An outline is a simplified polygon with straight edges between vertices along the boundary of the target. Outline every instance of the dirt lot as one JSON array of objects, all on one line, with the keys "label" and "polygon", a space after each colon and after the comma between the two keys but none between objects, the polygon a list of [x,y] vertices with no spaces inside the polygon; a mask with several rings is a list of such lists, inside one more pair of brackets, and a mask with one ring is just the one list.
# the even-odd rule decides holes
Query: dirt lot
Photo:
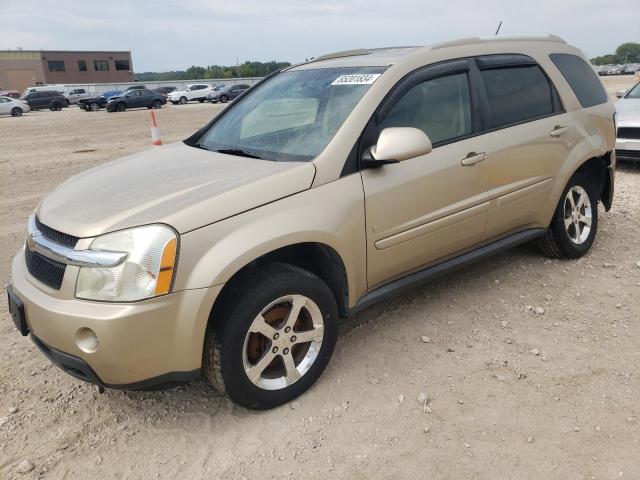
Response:
[{"label": "dirt lot", "polygon": [[[639,479],[640,471],[640,166],[622,164],[618,170],[614,209],[601,217],[599,235],[592,251],[580,261],[548,261],[532,246],[523,246],[366,311],[345,325],[332,362],[318,384],[296,402],[262,414],[239,408],[216,395],[204,382],[165,392],[152,393],[108,391],[103,395],[52,366],[28,339],[15,332],[3,300],[0,307],[0,479],[195,478],[504,479]],[[71,108],[61,112],[37,112],[20,118],[0,117],[1,156],[0,213],[0,276],[3,286],[9,279],[11,258],[24,241],[26,219],[39,200],[64,179],[87,168],[150,146],[147,110],[119,114],[87,113]],[[165,108],[157,113],[165,142],[186,137],[222,107],[199,104]],[[630,78],[608,81],[611,92],[629,86]],[[416,400],[422,392],[429,396],[428,404]]]}]

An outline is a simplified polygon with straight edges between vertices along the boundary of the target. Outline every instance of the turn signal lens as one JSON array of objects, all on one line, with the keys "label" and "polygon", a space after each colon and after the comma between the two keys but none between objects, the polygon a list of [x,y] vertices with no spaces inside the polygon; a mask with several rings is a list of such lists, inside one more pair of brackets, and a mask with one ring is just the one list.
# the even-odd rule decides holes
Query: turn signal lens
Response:
[{"label": "turn signal lens", "polygon": [[176,238],[172,238],[165,246],[162,254],[159,272],[158,274],[155,291],[155,295],[159,295],[168,293],[170,289],[173,276],[177,246],[177,242]]}]

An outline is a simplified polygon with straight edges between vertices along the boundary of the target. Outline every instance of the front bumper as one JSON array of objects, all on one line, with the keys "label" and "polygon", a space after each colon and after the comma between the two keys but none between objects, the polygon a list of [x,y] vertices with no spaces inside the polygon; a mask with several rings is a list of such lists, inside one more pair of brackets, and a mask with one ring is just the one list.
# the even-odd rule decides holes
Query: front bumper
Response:
[{"label": "front bumper", "polygon": [[615,147],[616,153],[616,158],[620,160],[640,160],[640,139],[617,138]]},{"label": "front bumper", "polygon": [[[181,382],[193,378],[200,369],[205,331],[212,305],[222,286],[182,291],[138,302],[128,303],[94,302],[62,297],[60,293],[45,286],[30,275],[26,268],[23,250],[14,259],[12,269],[12,289],[24,305],[27,325],[34,342],[53,362],[75,377],[106,387],[130,389],[150,388],[154,385]],[[91,352],[82,349],[82,333],[90,329],[97,338],[97,348]],[[76,281],[66,278],[69,272],[65,275],[65,283]]]}]

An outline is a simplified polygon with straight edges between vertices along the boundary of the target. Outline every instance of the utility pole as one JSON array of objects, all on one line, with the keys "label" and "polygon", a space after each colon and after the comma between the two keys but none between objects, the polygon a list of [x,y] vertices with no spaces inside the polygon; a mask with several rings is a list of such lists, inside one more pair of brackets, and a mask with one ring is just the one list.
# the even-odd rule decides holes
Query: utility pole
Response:
[{"label": "utility pole", "polygon": [[495,33],[496,37],[497,36],[499,32],[503,22],[501,21],[503,20],[500,20],[499,24]]},{"label": "utility pole", "polygon": [[239,69],[239,62],[237,57],[236,59],[236,70],[237,78],[241,77],[240,76]]}]

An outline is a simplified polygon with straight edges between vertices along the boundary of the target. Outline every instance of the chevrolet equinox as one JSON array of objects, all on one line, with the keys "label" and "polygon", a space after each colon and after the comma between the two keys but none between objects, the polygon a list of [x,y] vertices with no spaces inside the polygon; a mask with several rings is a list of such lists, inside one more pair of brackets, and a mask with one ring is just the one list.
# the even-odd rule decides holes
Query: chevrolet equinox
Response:
[{"label": "chevrolet equinox", "polygon": [[69,179],[42,200],[28,220],[27,242],[14,259],[8,294],[13,321],[54,363],[73,376],[97,384],[99,388],[147,389],[171,386],[202,375],[239,405],[264,410],[291,400],[311,387],[326,367],[336,343],[340,320],[402,289],[523,242],[535,240],[546,255],[569,260],[584,255],[594,242],[598,225],[598,202],[610,209],[614,190],[614,108],[597,76],[580,51],[554,36],[505,38],[471,38],[427,47],[363,49],[326,55],[276,72],[259,82],[188,139],[99,166]]}]

